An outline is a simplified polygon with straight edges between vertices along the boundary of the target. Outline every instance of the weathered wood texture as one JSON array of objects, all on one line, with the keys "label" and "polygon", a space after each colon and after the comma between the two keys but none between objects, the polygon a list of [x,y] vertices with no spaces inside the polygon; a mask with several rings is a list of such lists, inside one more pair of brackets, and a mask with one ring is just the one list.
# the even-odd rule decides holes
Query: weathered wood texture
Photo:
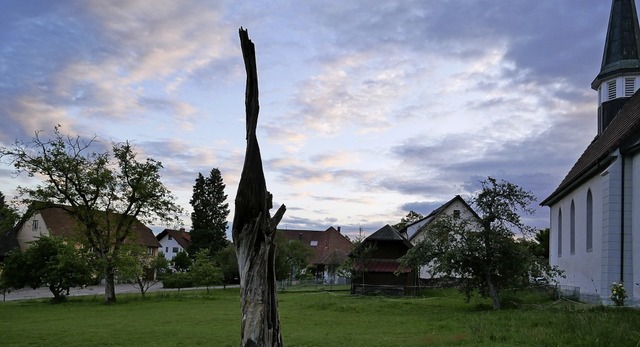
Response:
[{"label": "weathered wood texture", "polygon": [[235,201],[235,213],[232,230],[233,241],[236,247],[240,276],[242,318],[241,327],[241,346],[282,346],[279,317],[277,307],[277,297],[275,273],[275,231],[286,210],[284,205],[280,206],[272,219],[269,212],[272,207],[272,196],[267,190],[256,132],[259,109],[258,94],[258,82],[255,55],[255,48],[246,31],[241,27],[239,31],[241,45],[247,77],[245,97],[246,117],[246,136],[247,144],[243,169]]}]

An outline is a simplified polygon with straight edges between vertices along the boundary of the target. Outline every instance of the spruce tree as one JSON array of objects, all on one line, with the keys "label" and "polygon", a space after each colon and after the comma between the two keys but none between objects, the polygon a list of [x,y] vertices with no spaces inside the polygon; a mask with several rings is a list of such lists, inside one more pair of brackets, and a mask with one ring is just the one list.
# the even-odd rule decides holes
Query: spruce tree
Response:
[{"label": "spruce tree", "polygon": [[227,219],[229,212],[228,203],[226,203],[227,195],[224,194],[225,185],[220,172],[217,168],[213,168],[208,178],[199,173],[194,185],[192,199],[189,201],[193,208],[191,215],[192,228],[191,231],[191,245],[188,252],[193,255],[202,250],[207,250],[208,254],[212,256],[226,246],[228,242],[226,239]]}]

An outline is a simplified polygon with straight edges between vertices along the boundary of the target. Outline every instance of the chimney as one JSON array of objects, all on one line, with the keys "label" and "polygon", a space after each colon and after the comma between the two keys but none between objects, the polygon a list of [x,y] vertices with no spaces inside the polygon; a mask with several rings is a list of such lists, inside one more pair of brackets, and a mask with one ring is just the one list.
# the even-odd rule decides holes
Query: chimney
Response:
[{"label": "chimney", "polygon": [[185,228],[183,227],[182,227],[178,230],[181,232],[185,232]]},{"label": "chimney", "polygon": [[337,230],[340,234],[341,230],[341,227],[339,226],[338,225]]}]

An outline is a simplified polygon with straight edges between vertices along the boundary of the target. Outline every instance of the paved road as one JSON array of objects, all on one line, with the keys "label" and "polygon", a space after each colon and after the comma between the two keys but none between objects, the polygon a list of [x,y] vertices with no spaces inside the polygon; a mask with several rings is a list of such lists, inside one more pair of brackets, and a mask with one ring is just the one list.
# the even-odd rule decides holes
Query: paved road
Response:
[{"label": "paved road", "polygon": [[[53,298],[53,295],[46,286],[38,289],[25,288],[13,291],[5,295],[4,300],[0,293],[0,301],[5,301],[20,300],[40,298]],[[104,285],[97,286],[91,286],[84,288],[72,288],[70,291],[69,296],[94,295],[103,296],[104,294]],[[130,284],[118,284],[116,287],[116,294],[129,293],[139,293],[139,290],[135,288]],[[177,289],[168,289],[162,288],[162,283],[158,282],[150,288],[147,292],[168,291],[177,291]],[[207,289],[204,287],[199,288],[183,288],[182,291],[186,290]],[[222,288],[222,286],[218,287],[210,287],[213,288]],[[227,286],[228,288],[235,286]]]}]

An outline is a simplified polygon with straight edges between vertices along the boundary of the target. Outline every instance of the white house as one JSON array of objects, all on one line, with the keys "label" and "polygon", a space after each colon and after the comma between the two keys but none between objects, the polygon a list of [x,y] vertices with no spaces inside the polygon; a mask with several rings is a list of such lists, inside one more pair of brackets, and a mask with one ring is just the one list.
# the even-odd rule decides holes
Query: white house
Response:
[{"label": "white house", "polygon": [[170,261],[178,253],[182,251],[186,252],[188,249],[191,243],[190,233],[186,232],[184,228],[179,229],[181,230],[165,229],[156,236],[156,237],[161,246],[160,249],[164,254],[165,258]]},{"label": "white house", "polygon": [[[444,214],[452,216],[455,218],[461,218],[467,220],[479,221],[481,219],[474,210],[465,202],[463,198],[457,195],[455,197],[430,213],[425,217],[406,226],[401,232],[402,235],[406,237],[413,246],[425,238],[428,225]],[[428,279],[433,278],[436,274],[432,273],[429,265],[420,267],[419,278],[424,279]]]},{"label": "white house", "polygon": [[613,282],[622,282],[629,295],[628,302],[640,302],[640,267],[634,265],[640,263],[640,93],[635,93],[640,86],[640,29],[634,0],[613,0],[601,69],[591,86],[599,95],[598,120],[598,133],[554,192],[540,204],[550,207],[550,262],[564,270],[567,277],[558,279],[561,285],[579,292],[582,299],[607,303]]}]

